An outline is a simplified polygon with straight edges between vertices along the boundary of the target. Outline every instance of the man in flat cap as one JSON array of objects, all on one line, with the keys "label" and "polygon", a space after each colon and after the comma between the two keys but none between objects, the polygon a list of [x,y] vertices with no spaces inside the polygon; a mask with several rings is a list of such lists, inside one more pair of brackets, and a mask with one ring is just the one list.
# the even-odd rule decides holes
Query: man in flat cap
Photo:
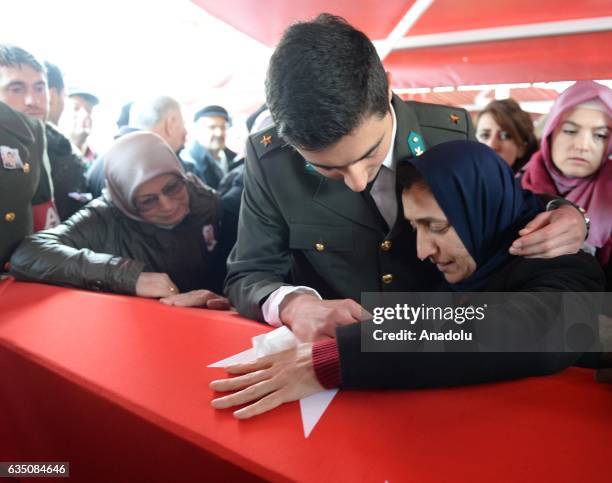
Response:
[{"label": "man in flat cap", "polygon": [[88,140],[91,133],[93,124],[92,115],[94,107],[99,103],[98,97],[91,93],[82,89],[77,88],[73,88],[69,90],[63,115],[61,119],[61,129],[69,137],[71,142],[78,148],[85,164],[90,165],[96,157],[96,154],[89,144]]},{"label": "man in flat cap", "polygon": [[232,169],[236,153],[226,147],[226,132],[231,123],[229,115],[226,109],[217,105],[208,105],[194,114],[195,138],[182,152],[180,156],[186,170],[192,172],[210,186],[217,189],[220,181],[228,171]]}]

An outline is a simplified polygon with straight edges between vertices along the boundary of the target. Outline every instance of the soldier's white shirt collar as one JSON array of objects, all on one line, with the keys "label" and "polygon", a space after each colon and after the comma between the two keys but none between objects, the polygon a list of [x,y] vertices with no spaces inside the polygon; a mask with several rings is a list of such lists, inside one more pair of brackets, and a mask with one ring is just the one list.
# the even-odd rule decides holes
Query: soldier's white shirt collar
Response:
[{"label": "soldier's white shirt collar", "polygon": [[395,173],[395,165],[393,157],[395,141],[397,129],[397,124],[396,117],[393,106],[390,104],[391,115],[392,113],[393,125],[391,139],[391,141],[388,152],[382,164],[382,165],[386,167]]}]

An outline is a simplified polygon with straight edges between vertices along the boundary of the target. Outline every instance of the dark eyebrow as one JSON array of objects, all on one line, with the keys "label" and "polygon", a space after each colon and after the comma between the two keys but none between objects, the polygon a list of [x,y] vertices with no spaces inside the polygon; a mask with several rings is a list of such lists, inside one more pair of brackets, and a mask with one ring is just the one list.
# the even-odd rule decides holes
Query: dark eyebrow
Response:
[{"label": "dark eyebrow", "polygon": [[[576,123],[570,120],[567,120],[562,123],[564,124],[570,124],[576,127],[582,127],[582,125]],[[611,126],[603,125],[594,128],[592,128],[596,130],[603,129],[612,130]]]},{"label": "dark eyebrow", "polygon": [[25,86],[25,82],[16,80],[8,83],[6,87],[21,86]]},{"label": "dark eyebrow", "polygon": [[413,221],[415,222],[426,223],[430,223],[437,222],[446,223],[450,224],[448,220],[433,218],[435,217],[422,217],[424,218],[419,218]]},{"label": "dark eyebrow", "polygon": [[332,167],[316,164],[318,163],[310,162],[308,163],[312,165],[324,169],[332,169],[343,168],[349,166],[358,162],[368,157],[379,147],[383,140],[385,133],[381,137],[368,151],[359,158],[346,164],[342,166],[336,166]]}]

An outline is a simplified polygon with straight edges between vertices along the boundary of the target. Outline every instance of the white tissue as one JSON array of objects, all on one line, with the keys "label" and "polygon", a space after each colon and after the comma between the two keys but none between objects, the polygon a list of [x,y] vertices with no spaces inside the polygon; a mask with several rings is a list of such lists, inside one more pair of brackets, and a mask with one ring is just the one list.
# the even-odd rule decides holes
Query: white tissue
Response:
[{"label": "white tissue", "polygon": [[273,354],[287,350],[298,345],[299,341],[295,335],[285,326],[282,326],[272,331],[264,334],[262,334],[252,338],[253,349],[257,358]]}]

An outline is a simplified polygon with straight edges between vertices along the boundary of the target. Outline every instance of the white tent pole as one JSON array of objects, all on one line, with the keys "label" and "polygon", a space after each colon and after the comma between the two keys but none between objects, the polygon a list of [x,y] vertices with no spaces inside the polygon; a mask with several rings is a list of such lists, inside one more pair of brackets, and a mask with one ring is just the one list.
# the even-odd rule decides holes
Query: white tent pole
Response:
[{"label": "white tent pole", "polygon": [[430,7],[434,0],[416,0],[388,36],[387,38],[374,42],[376,49],[382,61],[394,48],[396,44],[400,41],[426,10]]},{"label": "white tent pole", "polygon": [[505,40],[585,33],[608,31],[612,31],[612,17],[603,17],[573,20],[539,23],[492,28],[479,29],[432,34],[416,36],[403,37],[396,42],[392,50],[401,50],[432,47]]}]

